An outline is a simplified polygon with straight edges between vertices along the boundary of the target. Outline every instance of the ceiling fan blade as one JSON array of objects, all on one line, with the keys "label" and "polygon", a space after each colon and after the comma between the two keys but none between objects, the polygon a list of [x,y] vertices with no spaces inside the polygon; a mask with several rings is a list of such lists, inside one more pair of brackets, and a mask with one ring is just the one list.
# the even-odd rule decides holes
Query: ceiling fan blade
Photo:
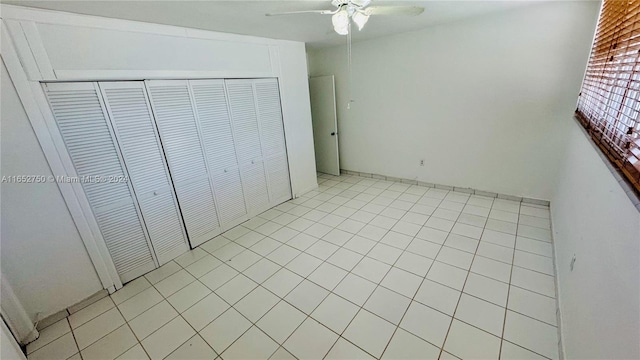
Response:
[{"label": "ceiling fan blade", "polygon": [[[352,4],[362,7],[364,7],[368,6],[371,2],[371,0],[350,0]],[[342,2],[345,2],[339,0],[338,3],[339,4],[333,4],[337,6],[338,5]]]},{"label": "ceiling fan blade", "polygon": [[329,10],[305,10],[303,11],[295,11],[276,13],[268,13],[264,15],[267,16],[273,16],[286,15],[303,14],[307,13],[326,14],[332,14],[336,12],[337,11]]},{"label": "ceiling fan blade", "polygon": [[371,6],[364,9],[364,13],[367,15],[389,15],[412,16],[416,16],[424,12],[424,8],[417,6]]}]

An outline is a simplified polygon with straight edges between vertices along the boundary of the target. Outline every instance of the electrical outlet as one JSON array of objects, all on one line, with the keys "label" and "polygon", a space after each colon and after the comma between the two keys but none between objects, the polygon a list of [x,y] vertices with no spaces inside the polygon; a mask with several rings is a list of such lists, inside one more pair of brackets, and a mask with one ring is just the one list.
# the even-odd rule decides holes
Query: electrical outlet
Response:
[{"label": "electrical outlet", "polygon": [[424,159],[421,159],[420,162],[420,166],[424,166]]},{"label": "electrical outlet", "polygon": [[571,260],[570,265],[570,271],[573,271],[576,260],[576,255],[574,254]]}]

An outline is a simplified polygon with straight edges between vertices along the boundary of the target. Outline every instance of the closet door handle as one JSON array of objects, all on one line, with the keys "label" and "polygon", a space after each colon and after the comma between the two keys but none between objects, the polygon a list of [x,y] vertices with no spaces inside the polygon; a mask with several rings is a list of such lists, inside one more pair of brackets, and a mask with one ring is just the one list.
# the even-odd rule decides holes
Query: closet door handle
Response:
[{"label": "closet door handle", "polygon": [[158,195],[158,191],[154,191],[153,193],[154,197],[156,195]]}]

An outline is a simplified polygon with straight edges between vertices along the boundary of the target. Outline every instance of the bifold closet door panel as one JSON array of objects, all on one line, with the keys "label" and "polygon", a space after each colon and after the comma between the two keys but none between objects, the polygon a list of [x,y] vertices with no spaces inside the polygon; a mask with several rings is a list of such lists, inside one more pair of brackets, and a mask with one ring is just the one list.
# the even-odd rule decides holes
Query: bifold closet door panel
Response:
[{"label": "bifold closet door panel", "polygon": [[291,199],[291,193],[290,178],[287,158],[285,138],[278,83],[277,79],[257,79],[254,82],[259,118],[263,151],[267,173],[268,183],[271,205],[274,206],[280,203]]},{"label": "bifold closet door panel", "polygon": [[225,80],[235,140],[236,152],[238,156],[245,198],[250,216],[256,215],[270,207],[266,175],[264,165],[261,139],[253,84],[253,80],[236,79],[232,80]]},{"label": "bifold closet door panel", "polygon": [[286,148],[283,125],[279,89],[277,79],[259,79],[254,81],[261,131],[264,156],[268,157],[286,152]]},{"label": "bifold closet door panel", "polygon": [[192,246],[196,246],[216,236],[221,232],[213,190],[192,103],[187,80],[169,80],[165,81],[145,81],[149,97],[164,149],[189,238]]},{"label": "bifold closet door panel", "polygon": [[247,219],[247,211],[240,173],[226,94],[224,80],[189,80],[193,97],[202,140],[218,206],[221,224],[226,228],[233,226]]},{"label": "bifold closet door panel", "polygon": [[[51,83],[43,85],[60,134],[78,176],[83,177],[82,186],[95,217],[99,228],[122,282],[126,282],[154,269],[156,264],[135,198],[134,192],[127,180],[128,174],[123,165],[110,123],[96,83]],[[86,178],[99,176],[108,181],[91,181]]]},{"label": "bifold closet door panel", "polygon": [[130,177],[154,251],[161,265],[171,260],[189,249],[183,227],[180,212],[176,201],[160,143],[150,109],[143,82],[139,81],[127,82],[103,82],[99,84],[124,162]]},{"label": "bifold closet door panel", "polygon": [[268,183],[271,207],[292,199],[287,154],[285,153],[275,155],[265,158],[266,168],[268,175]]},{"label": "bifold closet door panel", "polygon": [[215,185],[217,201],[220,207],[220,217],[222,225],[227,229],[247,220],[248,218],[247,208],[239,168],[235,167],[236,168],[226,169],[221,173],[215,174],[212,177]]},{"label": "bifold closet door panel", "polygon": [[256,215],[270,208],[269,196],[263,160],[256,160],[242,168],[242,176],[244,191],[245,189],[247,207],[252,210],[252,215]]}]

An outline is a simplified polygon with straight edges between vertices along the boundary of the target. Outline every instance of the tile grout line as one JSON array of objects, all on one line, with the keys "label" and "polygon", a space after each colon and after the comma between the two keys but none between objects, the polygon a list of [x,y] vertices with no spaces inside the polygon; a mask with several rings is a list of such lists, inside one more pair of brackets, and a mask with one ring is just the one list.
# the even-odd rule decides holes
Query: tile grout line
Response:
[{"label": "tile grout line", "polygon": [[[506,319],[508,312],[509,301],[510,295],[511,285],[513,274],[513,269],[515,265],[515,259],[517,244],[517,234],[514,240],[514,250],[512,256],[512,266],[510,267],[509,278],[509,282],[507,290],[507,300],[505,304],[504,316],[503,321],[502,328],[500,345],[499,350],[499,359],[502,355],[502,349],[503,345],[506,326]],[[519,225],[519,221],[516,225],[516,234]],[[518,211],[518,221],[520,214]]]},{"label": "tile grout line", "polygon": [[[67,316],[65,319],[66,320],[68,325],[69,325],[70,331],[77,349],[77,353],[73,354],[72,356],[67,358],[68,359],[74,356],[76,355],[74,354],[79,354],[81,359],[83,359],[79,345],[76,338],[75,333],[74,333],[69,320]],[[57,337],[56,340],[58,339]]]},{"label": "tile grout line", "polygon": [[[469,274],[471,273],[471,269],[476,258],[478,249],[479,249],[482,237],[486,228],[486,223],[484,228],[481,232],[477,247],[469,267],[469,270],[466,275],[464,282],[460,291],[460,295],[457,302],[455,307],[451,316],[451,321],[448,328],[441,348],[440,349],[440,354],[439,358],[442,357],[442,353],[445,351],[444,348],[446,344],[451,328],[456,317],[455,316],[457,312],[460,302],[462,298],[462,294],[464,293],[464,289],[468,280]],[[490,213],[487,215],[490,216]]]}]

